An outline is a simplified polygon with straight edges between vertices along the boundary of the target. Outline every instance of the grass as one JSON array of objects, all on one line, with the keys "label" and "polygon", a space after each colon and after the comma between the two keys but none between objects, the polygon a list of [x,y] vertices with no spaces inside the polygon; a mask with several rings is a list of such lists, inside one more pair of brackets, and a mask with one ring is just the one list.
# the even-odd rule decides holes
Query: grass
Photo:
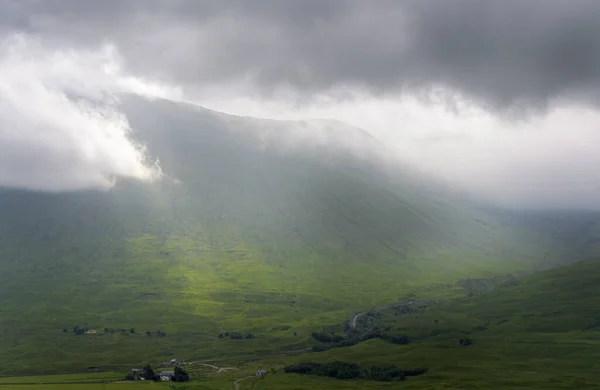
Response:
[{"label": "grass", "polygon": [[33,376],[17,377],[8,377],[0,378],[0,390],[18,389],[23,390],[27,389],[38,390],[56,390],[60,389],[73,390],[102,390],[106,389],[113,390],[142,389],[150,389],[169,388],[168,384],[147,382],[141,383],[118,383],[114,382],[123,378],[123,374],[117,373],[105,372],[101,373],[72,374],[60,375]]},{"label": "grass", "polygon": [[124,376],[120,373],[101,372],[103,373],[68,374],[60,375],[38,376],[12,377],[8,377],[0,378],[0,384],[11,383],[36,383],[59,382],[63,383],[74,382],[80,383],[85,382],[112,381],[120,379]]},{"label": "grass", "polygon": [[[275,374],[269,374],[252,389],[322,389],[388,388],[425,389],[455,388],[468,389],[513,388],[539,388],[550,389],[597,388],[597,375],[600,370],[600,325],[597,308],[600,303],[597,287],[600,280],[600,260],[592,260],[570,266],[519,278],[515,282],[498,287],[488,294],[443,302],[408,315],[394,315],[392,311],[383,311],[384,316],[378,324],[382,327],[392,326],[391,332],[408,334],[414,341],[408,345],[396,345],[380,340],[370,340],[352,347],[333,349],[326,352],[305,354],[293,357],[265,359],[257,364],[278,370]],[[403,368],[428,367],[430,372],[418,377],[411,377],[401,384],[337,380],[281,373],[284,365],[306,361],[325,362],[334,360],[350,361],[364,365],[396,365]],[[465,348],[458,345],[458,338],[470,337],[474,344]]]},{"label": "grass", "polygon": [[105,384],[101,383],[79,383],[75,384],[61,383],[54,383],[50,384],[31,384],[9,385],[4,385],[0,384],[0,389],[5,390],[13,389],[16,390],[59,390],[63,389],[70,390],[127,390],[148,389],[146,390],[155,389],[165,389],[169,388],[169,384],[157,383],[109,383]]},{"label": "grass", "polygon": [[[0,189],[0,367],[0,375],[16,375],[88,372],[91,367],[119,373],[148,362],[156,366],[172,358],[214,361],[244,359],[311,346],[310,333],[322,326],[339,324],[356,312],[409,297],[446,298],[463,294],[456,281],[551,267],[571,258],[572,247],[544,231],[477,208],[405,176],[388,177],[377,167],[341,150],[265,148],[252,135],[270,126],[283,131],[283,124],[230,118],[225,122],[216,115],[158,101],[133,103],[129,117],[136,136],[160,162],[168,178],[153,185],[122,181],[111,191],[47,194]],[[255,334],[252,340],[220,340],[216,335],[224,330]],[[98,329],[97,335],[75,335],[69,331],[75,326]],[[103,333],[104,328],[135,328],[135,333]],[[146,331],[166,331],[167,337],[146,336]]]},{"label": "grass", "polygon": [[[455,280],[515,271],[541,260],[541,251],[523,244],[510,254],[502,254],[502,233],[512,240],[510,230],[499,225],[486,232],[473,222],[463,238],[441,237],[437,243],[445,248],[419,244],[417,231],[404,236],[411,226],[437,231],[465,217],[429,208],[429,203],[405,209],[385,197],[379,206],[369,205],[361,212],[361,203],[350,198],[351,210],[340,210],[343,197],[320,204],[335,231],[328,231],[298,210],[281,219],[280,208],[258,203],[256,214],[266,218],[256,230],[246,224],[258,223],[252,218],[213,219],[202,204],[187,205],[187,196],[169,210],[162,210],[160,202],[144,206],[136,195],[150,196],[135,184],[105,196],[85,194],[47,199],[42,195],[20,195],[9,210],[25,210],[25,205],[46,203],[27,219],[24,213],[8,216],[21,222],[23,227],[6,226],[0,265],[3,315],[0,322],[6,333],[0,334],[1,356],[9,363],[0,368],[2,374],[81,371],[92,365],[114,370],[141,364],[139,355],[156,364],[172,357],[197,358],[220,358],[286,346],[302,347],[313,328],[342,321],[355,311],[398,300],[411,294],[447,296],[455,293]],[[76,335],[62,333],[62,329],[75,327],[136,329],[135,335]],[[222,331],[253,332],[257,338],[249,341],[219,341],[214,337]],[[159,329],[168,332],[165,339],[147,338],[144,332]],[[53,221],[51,228],[37,227],[41,221]],[[498,252],[487,257],[479,245]],[[347,184],[332,193],[349,194]],[[390,217],[385,207],[397,210],[398,217]],[[408,248],[402,256],[394,246]],[[428,214],[415,217],[418,210]],[[498,243],[488,242],[496,236]]]}]

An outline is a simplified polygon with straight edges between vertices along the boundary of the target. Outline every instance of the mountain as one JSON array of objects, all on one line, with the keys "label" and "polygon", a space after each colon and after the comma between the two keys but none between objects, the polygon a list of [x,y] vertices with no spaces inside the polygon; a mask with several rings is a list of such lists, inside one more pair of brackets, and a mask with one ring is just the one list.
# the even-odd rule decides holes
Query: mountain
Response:
[{"label": "mountain", "polygon": [[[152,184],[117,178],[117,185],[109,191],[88,191],[52,194],[10,189],[0,189],[0,357],[2,374],[77,371],[91,366],[117,369],[144,361],[173,357],[211,357],[306,346],[313,328],[340,321],[356,310],[391,302],[422,291],[454,291],[457,280],[545,268],[573,260],[573,248],[562,237],[553,237],[546,230],[493,213],[446,194],[441,187],[385,160],[385,148],[361,130],[333,121],[285,122],[230,116],[191,105],[125,96],[121,106],[133,127],[132,138],[146,146],[150,157],[159,160],[165,179]],[[219,340],[217,334],[234,331],[255,336],[247,340]],[[98,330],[96,335],[73,335],[73,327]]]}]

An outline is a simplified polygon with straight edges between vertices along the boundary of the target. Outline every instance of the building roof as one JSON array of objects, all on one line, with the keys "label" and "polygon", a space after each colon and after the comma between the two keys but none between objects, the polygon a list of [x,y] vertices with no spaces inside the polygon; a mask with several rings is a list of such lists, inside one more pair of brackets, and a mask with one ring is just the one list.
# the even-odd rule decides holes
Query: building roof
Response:
[{"label": "building roof", "polygon": [[162,371],[157,375],[174,375],[174,371]]}]

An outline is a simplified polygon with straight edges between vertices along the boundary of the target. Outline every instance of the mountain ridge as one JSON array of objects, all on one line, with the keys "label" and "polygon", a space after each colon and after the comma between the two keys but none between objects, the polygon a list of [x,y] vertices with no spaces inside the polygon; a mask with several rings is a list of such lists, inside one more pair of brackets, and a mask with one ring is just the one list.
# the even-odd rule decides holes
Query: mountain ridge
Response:
[{"label": "mountain ridge", "polygon": [[[0,359],[13,362],[0,370],[35,374],[53,356],[71,356],[62,360],[53,358],[47,371],[63,371],[68,367],[106,366],[122,367],[145,355],[150,360],[175,355],[210,357],[233,345],[214,336],[222,331],[235,331],[256,334],[256,338],[235,344],[239,353],[285,346],[306,347],[312,329],[328,323],[336,323],[358,309],[396,301],[399,297],[433,287],[453,293],[453,283],[461,279],[533,270],[570,260],[572,248],[522,224],[512,224],[430,187],[398,170],[392,176],[370,157],[326,142],[301,144],[297,139],[280,137],[289,127],[287,122],[240,119],[204,109],[158,100],[152,101],[131,97],[123,99],[121,108],[126,114],[135,140],[146,147],[150,160],[158,159],[165,175],[175,179],[146,183],[121,178],[110,191],[88,191],[52,194],[6,189],[0,190],[0,329]],[[136,329],[143,334],[129,337],[111,334],[83,338],[61,331],[75,327]],[[167,337],[146,339],[143,332],[166,331]]]}]

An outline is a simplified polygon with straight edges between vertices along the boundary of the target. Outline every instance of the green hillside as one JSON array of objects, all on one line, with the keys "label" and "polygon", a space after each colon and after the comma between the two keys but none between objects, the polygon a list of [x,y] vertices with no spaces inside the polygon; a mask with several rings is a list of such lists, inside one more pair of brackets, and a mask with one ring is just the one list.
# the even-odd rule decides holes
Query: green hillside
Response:
[{"label": "green hillside", "polygon": [[[409,345],[396,345],[380,340],[370,340],[349,348],[341,348],[284,359],[268,359],[260,363],[264,366],[276,368],[277,372],[256,383],[255,389],[334,388],[338,389],[377,388],[435,389],[442,388],[481,389],[502,388],[537,389],[564,389],[597,388],[597,375],[600,369],[600,314],[599,307],[600,260],[596,259],[516,279],[487,294],[442,302],[408,314],[399,314],[394,309],[381,310],[377,324],[380,328],[392,328],[387,332],[407,334],[412,341]],[[362,365],[395,365],[401,367],[426,367],[430,370],[424,375],[410,378],[400,384],[342,380],[286,374],[281,371],[282,366],[304,361],[326,362],[335,360],[356,362]],[[460,345],[458,340],[468,338],[473,343],[466,347]]]},{"label": "green hillside", "polygon": [[[122,104],[134,130],[133,137],[147,146],[150,157],[159,159],[166,178],[154,185],[122,180],[111,190],[52,194],[0,189],[0,358],[0,375],[79,372],[93,366],[116,371],[145,361],[162,362],[173,357],[195,359],[245,356],[282,349],[296,349],[311,346],[310,332],[323,325],[339,323],[353,312],[416,294],[460,295],[454,283],[461,279],[497,275],[551,266],[572,259],[573,248],[544,231],[472,206],[448,196],[437,187],[400,170],[390,174],[373,161],[382,148],[358,129],[347,127],[348,138],[363,146],[357,154],[341,142],[306,140],[314,126],[328,126],[338,133],[342,124],[281,122],[232,117],[186,105],[127,97]],[[253,338],[240,340],[216,338],[220,332],[252,333]],[[96,334],[74,335],[75,326],[97,330]]]},{"label": "green hillside", "polygon": [[[506,388],[529,389],[597,389],[597,373],[600,369],[600,326],[598,285],[600,281],[600,260],[596,259],[502,282],[492,291],[479,295],[452,299],[409,312],[398,310],[399,305],[373,311],[376,319],[373,325],[390,333],[409,335],[410,344],[398,345],[379,339],[365,341],[350,347],[337,348],[324,352],[310,352],[292,356],[263,356],[261,360],[227,358],[220,366],[235,366],[235,370],[222,372],[194,363],[187,367],[196,380],[180,389],[231,389],[236,380],[241,389],[349,389],[372,388],[407,389],[502,389]],[[348,380],[284,373],[283,367],[304,362],[325,363],[336,361],[354,362],[362,367],[395,365],[404,368],[425,367],[429,370],[423,375],[408,378],[401,382],[381,382],[370,380]],[[115,374],[98,374],[0,379],[0,383],[12,383],[92,381]],[[266,368],[269,372],[262,378],[251,375],[259,368]],[[471,340],[470,346],[462,346],[458,340],[467,338]],[[76,388],[75,385],[61,384],[51,388]],[[117,388],[120,384],[108,384],[107,388]]]}]

